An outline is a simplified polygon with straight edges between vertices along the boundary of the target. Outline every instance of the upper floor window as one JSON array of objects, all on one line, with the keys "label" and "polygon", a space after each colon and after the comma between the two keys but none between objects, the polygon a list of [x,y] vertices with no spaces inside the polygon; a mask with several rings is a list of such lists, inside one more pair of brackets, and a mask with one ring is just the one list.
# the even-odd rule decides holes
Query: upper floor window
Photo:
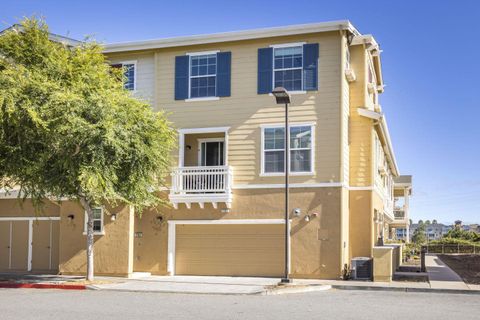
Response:
[{"label": "upper floor window", "polygon": [[190,56],[190,98],[212,97],[216,97],[216,85],[217,63],[217,54],[210,54],[206,55]]},{"label": "upper floor window", "polygon": [[123,68],[124,70],[124,88],[132,91],[136,90],[136,85],[135,81],[136,75],[136,62],[124,62],[120,63],[112,64],[111,67],[116,68]]},{"label": "upper floor window", "polygon": [[293,46],[295,47],[274,48],[274,87],[283,87],[289,91],[299,91],[303,90],[302,80],[303,78],[303,46]]},{"label": "upper floor window", "polygon": [[[313,169],[313,126],[309,125],[296,125],[290,127],[290,172],[295,173],[312,173]],[[263,129],[263,167],[262,174],[268,174],[283,173],[285,170],[285,141],[284,136],[285,134],[284,127],[268,127]]]},{"label": "upper floor window", "polygon": [[226,97],[230,96],[231,90],[231,52],[210,51],[206,52],[187,53],[187,54],[175,57],[175,87],[174,96],[175,100],[187,100],[192,101],[197,100],[216,100],[220,97]]},{"label": "upper floor window", "polygon": [[283,87],[292,92],[300,92],[318,90],[318,72],[319,50],[319,43],[310,43],[296,42],[298,43],[278,44],[272,45],[267,48],[259,48],[257,60],[258,61],[257,70],[257,94],[270,94],[275,87]]},{"label": "upper floor window", "polygon": [[[101,207],[97,207],[92,209],[93,211],[93,230],[95,234],[103,234],[104,231],[103,226],[104,217],[103,208]],[[88,217],[87,213],[85,213],[85,217],[84,232],[85,234],[87,231],[87,225]]]}]

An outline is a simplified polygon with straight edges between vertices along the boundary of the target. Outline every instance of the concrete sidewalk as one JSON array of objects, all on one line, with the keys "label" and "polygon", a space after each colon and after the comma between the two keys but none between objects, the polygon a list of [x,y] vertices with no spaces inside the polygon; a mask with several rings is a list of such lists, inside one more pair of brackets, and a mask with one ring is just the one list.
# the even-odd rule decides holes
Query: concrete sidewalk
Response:
[{"label": "concrete sidewalk", "polygon": [[[178,276],[146,276],[135,279],[129,279],[122,282],[106,284],[93,285],[89,286],[90,289],[101,290],[119,291],[142,292],[175,293],[200,294],[246,295],[260,295],[320,291],[331,289],[331,286],[321,283],[297,283],[286,286],[277,286],[280,281],[280,278],[240,277]],[[96,277],[100,279],[110,280],[111,278],[103,277],[105,278]]]},{"label": "concrete sidewalk", "polygon": [[89,289],[115,291],[140,292],[175,293],[205,294],[242,295],[261,295],[291,293],[296,293],[327,290],[331,288],[345,290],[366,290],[412,292],[459,293],[480,294],[480,288],[476,286],[455,286],[450,282],[443,286],[439,283],[434,286],[427,282],[414,282],[398,281],[386,282],[327,280],[295,279],[291,285],[283,286],[278,286],[280,279],[276,278],[220,277],[196,276],[147,276],[136,279],[125,279],[101,277],[97,277],[97,280],[106,280],[111,283],[91,285]]},{"label": "concrete sidewalk", "polygon": [[425,260],[428,276],[431,288],[436,289],[464,290],[468,290],[472,289],[462,280],[462,278],[451,269],[435,255],[426,255]]}]

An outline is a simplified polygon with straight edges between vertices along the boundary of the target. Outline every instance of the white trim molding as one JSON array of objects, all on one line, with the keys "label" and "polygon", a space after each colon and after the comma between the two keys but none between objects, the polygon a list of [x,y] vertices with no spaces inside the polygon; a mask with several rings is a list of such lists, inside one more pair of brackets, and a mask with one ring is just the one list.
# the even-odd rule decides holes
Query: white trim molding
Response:
[{"label": "white trim molding", "polygon": [[211,101],[216,101],[221,99],[218,97],[212,96],[210,97],[204,97],[194,98],[190,98],[183,100],[186,102],[194,102]]},{"label": "white trim molding", "polygon": [[[323,183],[290,183],[288,188],[319,188],[340,187],[346,187],[345,183],[339,182],[327,182]],[[232,189],[268,189],[281,188],[285,188],[285,184],[237,184],[232,187]]]},{"label": "white trim molding", "polygon": [[188,52],[184,55],[192,56],[195,56],[210,55],[216,54],[220,52],[220,50],[210,50],[212,51],[206,51],[192,52]]},{"label": "white trim molding", "polygon": [[[168,220],[168,231],[167,252],[168,250],[167,259],[167,272],[169,272],[171,276],[175,276],[175,269],[176,249],[175,245],[176,241],[176,226],[179,225],[231,225],[235,224],[250,225],[286,224],[284,219],[223,219],[221,220]],[[291,219],[288,226],[288,230],[289,236],[291,233]],[[290,245],[288,249],[289,253],[289,258],[291,256],[291,241],[289,241]],[[291,258],[290,258],[288,263],[291,267]]]}]

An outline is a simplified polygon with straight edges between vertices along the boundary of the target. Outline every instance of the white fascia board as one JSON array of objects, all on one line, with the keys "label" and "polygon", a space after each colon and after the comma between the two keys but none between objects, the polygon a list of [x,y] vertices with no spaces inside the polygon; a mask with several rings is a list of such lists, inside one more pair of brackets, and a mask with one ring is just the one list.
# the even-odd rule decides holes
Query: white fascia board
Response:
[{"label": "white fascia board", "polygon": [[358,108],[357,111],[359,115],[365,117],[378,121],[382,119],[384,114],[363,108]]},{"label": "white fascia board", "polygon": [[178,37],[140,41],[106,44],[105,46],[104,53],[120,52],[125,51],[133,51],[175,47],[182,46],[188,46],[202,44],[226,42],[283,36],[343,30],[348,30],[357,35],[361,35],[348,20],[341,20],[335,21],[307,24],[268,28],[210,34]]},{"label": "white fascia board", "polygon": [[379,124],[380,128],[383,133],[384,136],[387,143],[387,147],[388,151],[387,154],[389,154],[391,162],[394,175],[395,176],[399,176],[400,174],[397,164],[396,159],[394,152],[393,147],[390,136],[387,123],[385,116],[383,116],[380,121]]},{"label": "white fascia board", "polygon": [[178,132],[184,134],[190,134],[209,133],[216,133],[223,132],[227,133],[229,131],[230,127],[208,127],[204,128],[186,128],[178,129]]},{"label": "white fascia board", "polygon": [[389,157],[391,164],[392,170],[395,176],[399,176],[399,170],[397,165],[392,143],[391,140],[386,119],[384,114],[373,111],[363,108],[357,108],[359,115],[375,120],[379,126],[381,132],[385,139],[387,146],[387,152],[386,152]]}]

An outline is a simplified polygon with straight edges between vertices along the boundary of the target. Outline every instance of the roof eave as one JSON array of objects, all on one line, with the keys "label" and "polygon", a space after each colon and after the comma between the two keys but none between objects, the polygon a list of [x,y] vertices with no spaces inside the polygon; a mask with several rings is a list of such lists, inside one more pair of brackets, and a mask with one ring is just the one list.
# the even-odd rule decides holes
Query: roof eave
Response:
[{"label": "roof eave", "polygon": [[200,35],[178,37],[130,42],[106,44],[105,46],[104,53],[110,53],[128,51],[135,51],[174,47],[224,42],[257,39],[262,38],[283,36],[342,30],[348,30],[356,35],[360,34],[348,20],[335,21],[309,24],[295,25],[283,27],[278,27],[229,32]]}]

